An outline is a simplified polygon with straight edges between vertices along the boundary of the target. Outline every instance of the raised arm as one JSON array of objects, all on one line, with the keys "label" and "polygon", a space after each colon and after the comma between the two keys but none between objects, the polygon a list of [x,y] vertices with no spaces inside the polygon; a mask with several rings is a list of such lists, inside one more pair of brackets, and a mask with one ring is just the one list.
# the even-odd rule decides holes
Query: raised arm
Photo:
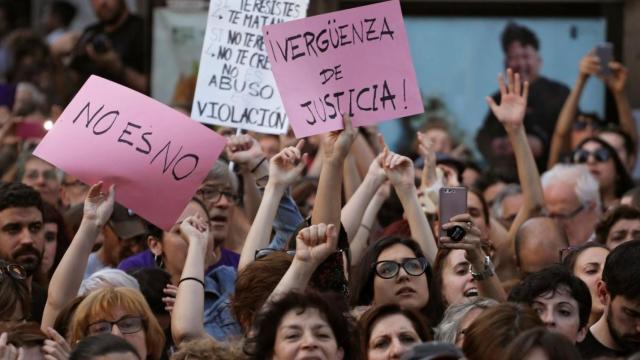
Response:
[{"label": "raised arm", "polygon": [[370,165],[366,175],[362,183],[347,203],[342,209],[341,214],[341,221],[349,240],[352,241],[360,227],[364,212],[378,189],[386,179],[386,175],[381,165],[382,153]]},{"label": "raised arm", "polygon": [[204,311],[204,295],[205,259],[208,249],[209,228],[206,219],[191,216],[185,219],[180,226],[180,230],[183,237],[188,243],[188,249],[171,317],[171,334],[177,346],[182,342],[208,336],[204,329],[203,323]]},{"label": "raised arm", "polygon": [[[636,147],[633,151],[634,155],[637,150],[638,134],[635,122],[627,96],[625,93],[625,87],[628,76],[628,71],[620,62],[610,62],[609,66],[611,70],[611,76],[604,79],[607,86],[611,91],[615,100],[617,108],[620,128],[628,134],[633,140]],[[636,164],[628,164],[632,166]]]},{"label": "raised arm", "polygon": [[321,223],[302,229],[298,234],[296,238],[296,253],[291,265],[269,297],[267,303],[278,298],[279,295],[292,291],[300,291],[305,289],[313,274],[319,265],[326,260],[329,255],[336,251],[338,239],[337,238],[337,227],[332,224],[327,225]]},{"label": "raised arm", "polygon": [[380,186],[371,200],[366,207],[359,227],[354,238],[350,243],[351,261],[351,265],[354,266],[358,264],[368,245],[368,240],[370,237],[376,223],[376,218],[379,211],[390,194],[390,184],[387,182]]},{"label": "raised arm", "polygon": [[318,224],[323,223],[336,225],[338,232],[340,227],[341,202],[343,169],[344,161],[355,138],[356,133],[352,127],[350,118],[346,113],[343,117],[344,126],[343,130],[333,131],[326,135],[322,144],[323,156],[322,168],[319,180],[315,204],[312,214],[312,224]]},{"label": "raised arm", "polygon": [[516,233],[521,224],[529,218],[539,213],[544,207],[544,197],[540,180],[540,176],[531,150],[528,142],[523,123],[526,110],[528,91],[529,86],[528,82],[521,83],[519,74],[514,75],[512,71],[507,69],[508,85],[505,85],[502,73],[498,78],[501,95],[501,102],[498,106],[491,97],[485,98],[491,110],[504,127],[514,150],[518,175],[522,189],[524,202],[509,230],[510,248],[512,253],[515,254],[514,241]]},{"label": "raised arm", "polygon": [[227,157],[237,165],[243,179],[244,199],[244,210],[250,221],[253,221],[260,205],[261,197],[260,191],[255,181],[261,178],[265,173],[268,166],[265,155],[256,139],[249,135],[244,134],[242,135],[235,135],[228,138],[228,142],[226,146]]},{"label": "raised arm", "polygon": [[591,53],[582,58],[579,65],[579,73],[575,83],[570,93],[565,102],[557,120],[551,143],[550,152],[547,168],[550,168],[558,162],[561,154],[570,150],[570,137],[573,123],[575,119],[579,104],[580,98],[589,76],[597,73],[599,69],[599,59]]},{"label": "raised arm", "polygon": [[420,244],[421,248],[425,255],[432,264],[435,261],[437,250],[436,242],[426,217],[421,208],[415,185],[415,173],[413,163],[409,158],[392,152],[385,146],[383,153],[382,165],[387,176],[394,188],[400,200],[410,227],[412,238]]},{"label": "raised arm", "polygon": [[88,258],[95,243],[97,236],[110,217],[113,210],[115,195],[114,185],[109,190],[107,194],[103,192],[103,183],[99,182],[90,188],[84,203],[83,217],[78,230],[52,277],[48,290],[48,294],[41,325],[41,329],[47,334],[47,327],[52,327],[59,313],[77,294],[84,275],[84,270],[87,266]]},{"label": "raised arm", "polygon": [[305,141],[301,139],[295,147],[291,146],[284,149],[272,158],[269,165],[269,177],[262,200],[256,216],[251,226],[241,253],[238,269],[240,271],[254,260],[255,251],[268,246],[272,227],[280,201],[286,190],[290,185],[298,179],[305,166],[307,154],[302,155],[301,151]]}]

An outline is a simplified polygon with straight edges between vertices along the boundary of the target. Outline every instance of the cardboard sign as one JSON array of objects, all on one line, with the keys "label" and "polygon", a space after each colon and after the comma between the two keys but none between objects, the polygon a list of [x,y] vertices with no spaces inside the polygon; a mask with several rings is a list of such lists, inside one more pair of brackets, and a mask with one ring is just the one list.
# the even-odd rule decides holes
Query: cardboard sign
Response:
[{"label": "cardboard sign", "polygon": [[105,185],[116,184],[116,200],[154,224],[166,230],[171,228],[224,148],[226,140],[201,124],[151,98],[108,80],[92,75],[77,94],[33,153],[89,185],[104,180]]},{"label": "cardboard sign", "polygon": [[263,30],[272,67],[281,96],[295,134],[299,138],[343,128],[340,114],[349,113],[355,126],[371,125],[381,121],[420,113],[424,110],[410,53],[399,1],[395,0],[338,12],[330,13],[277,25],[265,26]]},{"label": "cardboard sign", "polygon": [[288,128],[288,120],[274,81],[267,55],[265,43],[261,30],[264,25],[274,24],[305,17],[309,0],[214,0],[210,2],[209,14],[191,116],[195,119],[206,123],[249,130],[263,133],[280,134],[286,133]]}]

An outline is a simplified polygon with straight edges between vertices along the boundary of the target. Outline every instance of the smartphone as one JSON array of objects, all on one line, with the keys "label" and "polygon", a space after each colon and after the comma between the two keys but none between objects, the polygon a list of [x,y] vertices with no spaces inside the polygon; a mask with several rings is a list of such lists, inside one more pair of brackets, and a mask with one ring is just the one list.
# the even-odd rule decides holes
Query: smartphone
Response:
[{"label": "smartphone", "polygon": [[596,46],[595,51],[595,55],[599,58],[600,62],[600,70],[598,75],[603,76],[607,76],[611,75],[611,69],[609,68],[609,64],[613,59],[613,43],[603,43]]},{"label": "smartphone", "polygon": [[447,236],[446,232],[442,228],[443,225],[449,222],[451,218],[457,215],[467,213],[467,189],[464,187],[442,187],[439,192],[439,209],[440,231],[440,236]]},{"label": "smartphone", "polygon": [[15,130],[16,136],[24,140],[29,139],[40,139],[44,137],[47,132],[44,126],[41,122],[24,121],[22,122],[18,122],[15,126]]}]

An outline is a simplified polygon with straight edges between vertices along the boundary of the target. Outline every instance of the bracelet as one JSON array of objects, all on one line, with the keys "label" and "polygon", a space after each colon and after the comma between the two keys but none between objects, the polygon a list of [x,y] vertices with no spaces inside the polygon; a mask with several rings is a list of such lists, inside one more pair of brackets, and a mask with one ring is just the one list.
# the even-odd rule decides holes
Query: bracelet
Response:
[{"label": "bracelet", "polygon": [[363,224],[360,224],[360,227],[364,228],[366,230],[370,233],[371,233],[371,228],[370,228]]},{"label": "bracelet", "polygon": [[261,161],[249,172],[254,173],[266,159],[266,157],[263,157]]},{"label": "bracelet", "polygon": [[197,282],[201,284],[203,287],[204,288],[205,286],[204,281],[201,280],[197,278],[193,277],[187,277],[180,279],[180,280],[178,284],[179,285],[183,282],[188,280],[192,280]]}]

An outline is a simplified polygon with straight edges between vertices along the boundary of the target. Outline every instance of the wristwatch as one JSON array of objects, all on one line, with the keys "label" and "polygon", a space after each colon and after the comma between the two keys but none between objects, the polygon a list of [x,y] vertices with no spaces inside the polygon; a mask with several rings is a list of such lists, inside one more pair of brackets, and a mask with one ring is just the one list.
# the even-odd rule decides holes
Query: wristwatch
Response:
[{"label": "wristwatch", "polygon": [[471,264],[469,269],[474,280],[481,281],[494,276],[495,272],[495,267],[491,260],[490,256],[485,256],[483,264],[483,269],[477,273]]}]

